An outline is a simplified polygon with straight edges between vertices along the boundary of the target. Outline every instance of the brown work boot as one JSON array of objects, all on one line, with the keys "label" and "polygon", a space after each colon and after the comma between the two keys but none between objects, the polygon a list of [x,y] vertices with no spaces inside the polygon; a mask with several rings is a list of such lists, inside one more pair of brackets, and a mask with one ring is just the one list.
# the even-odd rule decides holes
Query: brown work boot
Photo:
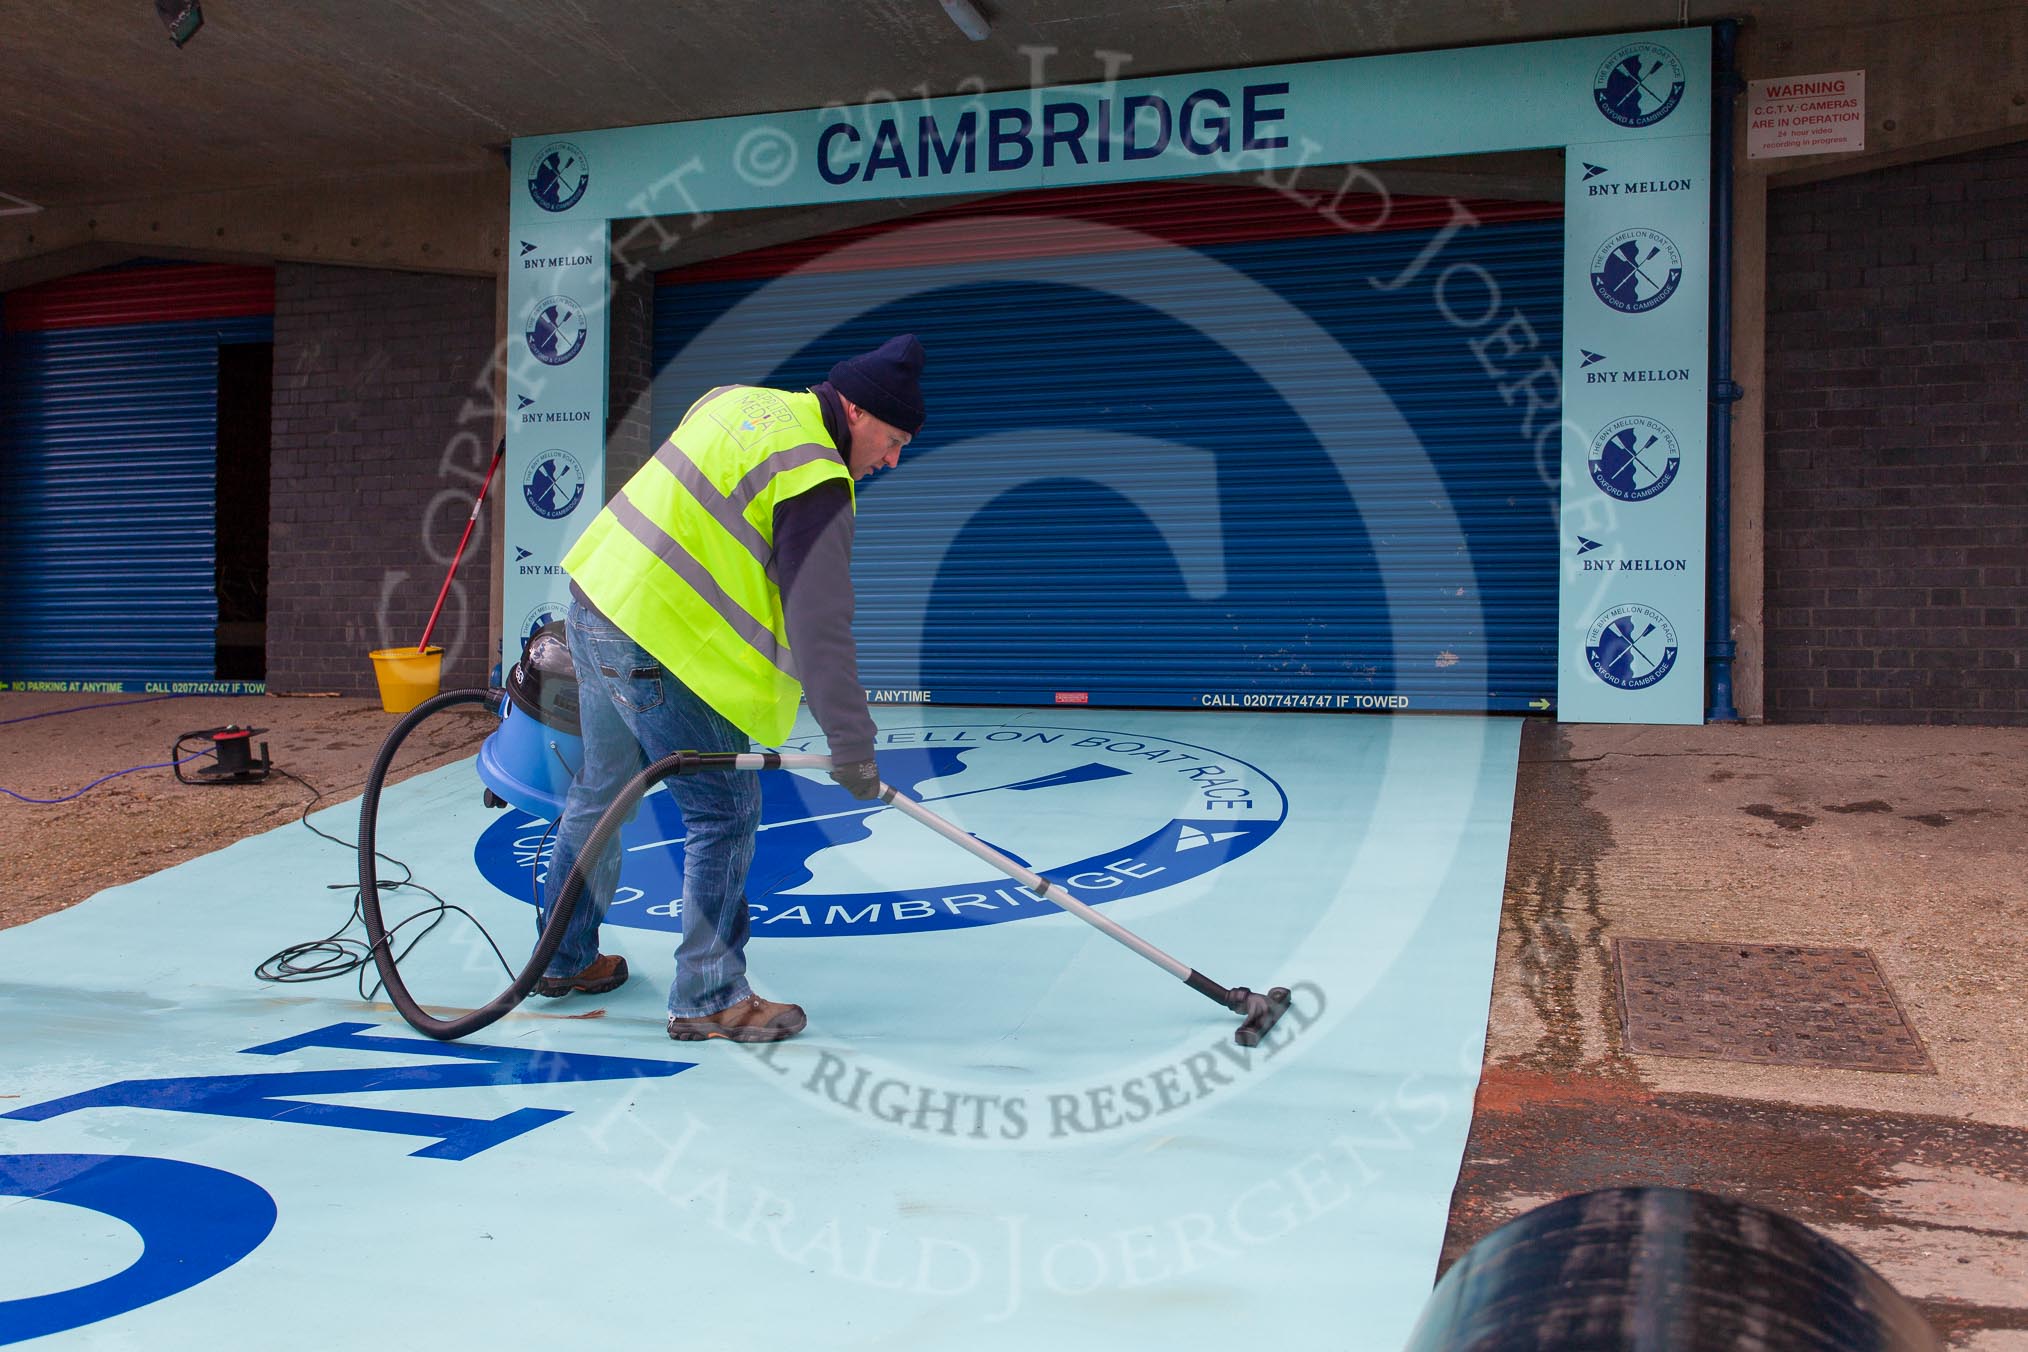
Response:
[{"label": "brown work boot", "polygon": [[598,994],[616,989],[628,979],[629,972],[624,956],[601,954],[573,977],[541,977],[535,987],[535,993],[547,997],[559,997],[575,992]]},{"label": "brown work boot", "polygon": [[797,1005],[767,1001],[752,994],[715,1014],[692,1017],[669,1017],[668,1032],[672,1039],[688,1041],[722,1038],[744,1043],[769,1042],[783,1040],[803,1030],[807,1022],[805,1012]]}]

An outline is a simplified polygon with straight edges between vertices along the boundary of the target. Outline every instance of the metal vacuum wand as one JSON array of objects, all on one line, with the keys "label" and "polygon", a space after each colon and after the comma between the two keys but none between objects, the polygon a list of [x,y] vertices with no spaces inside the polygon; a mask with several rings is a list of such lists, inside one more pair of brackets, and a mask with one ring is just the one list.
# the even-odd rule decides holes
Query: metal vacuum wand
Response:
[{"label": "metal vacuum wand", "polygon": [[[1049,879],[1025,867],[935,813],[884,781],[878,790],[878,798],[1007,875],[1033,893],[1081,919],[1227,1009],[1243,1016],[1234,1041],[1245,1047],[1256,1046],[1290,1008],[1290,989],[1278,986],[1263,994],[1244,987],[1226,988],[1102,914]],[[831,757],[796,753],[707,753],[679,752],[677,774],[716,770],[808,769],[830,771]]]}]

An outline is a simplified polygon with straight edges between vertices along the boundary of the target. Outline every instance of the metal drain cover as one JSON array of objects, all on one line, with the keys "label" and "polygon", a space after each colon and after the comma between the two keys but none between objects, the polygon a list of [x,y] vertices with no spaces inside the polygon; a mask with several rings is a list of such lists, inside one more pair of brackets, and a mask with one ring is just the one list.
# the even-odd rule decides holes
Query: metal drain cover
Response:
[{"label": "metal drain cover", "polygon": [[1934,1073],[1934,1069],[1869,950],[1618,938],[1613,944],[1626,1049],[1644,1054],[1905,1073]]}]

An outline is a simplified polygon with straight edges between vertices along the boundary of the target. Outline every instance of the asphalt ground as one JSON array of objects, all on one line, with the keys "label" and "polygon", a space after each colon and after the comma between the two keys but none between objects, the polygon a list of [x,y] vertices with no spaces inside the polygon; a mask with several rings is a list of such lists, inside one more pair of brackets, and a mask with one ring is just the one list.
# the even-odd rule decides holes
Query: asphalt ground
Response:
[{"label": "asphalt ground", "polygon": [[[1789,1213],[1849,1247],[1910,1297],[1954,1348],[2028,1349],[2028,880],[2028,730],[1984,728],[1558,726],[1537,720],[1524,734],[1486,1062],[1444,1252],[1446,1265],[1500,1223],[1554,1197],[1610,1186],[1657,1182],[1727,1194]],[[1868,949],[1933,1065],[1933,1073],[1898,1073],[1640,1054],[1626,1045],[1612,945],[1628,938]]]}]

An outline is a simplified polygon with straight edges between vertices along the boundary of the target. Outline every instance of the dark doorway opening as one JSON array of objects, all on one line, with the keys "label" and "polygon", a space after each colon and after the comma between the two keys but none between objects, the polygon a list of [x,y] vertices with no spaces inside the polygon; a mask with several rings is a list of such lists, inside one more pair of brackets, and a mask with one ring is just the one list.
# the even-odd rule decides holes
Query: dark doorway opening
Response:
[{"label": "dark doorway opening", "polygon": [[215,675],[218,679],[264,680],[269,541],[270,437],[273,348],[271,343],[222,344],[218,351],[216,486],[215,576],[218,605]]}]

